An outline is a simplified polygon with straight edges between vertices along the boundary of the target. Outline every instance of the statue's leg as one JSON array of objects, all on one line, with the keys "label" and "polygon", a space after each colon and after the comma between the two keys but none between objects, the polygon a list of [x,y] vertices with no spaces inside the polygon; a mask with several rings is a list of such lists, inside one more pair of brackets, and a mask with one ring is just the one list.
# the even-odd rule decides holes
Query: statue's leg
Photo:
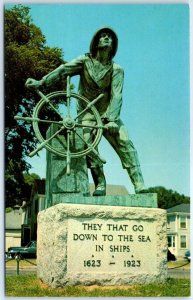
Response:
[{"label": "statue's leg", "polygon": [[112,146],[118,155],[121,161],[123,168],[126,169],[132,182],[134,186],[135,192],[138,193],[144,192],[145,190],[144,182],[141,170],[137,152],[132,142],[129,138],[128,133],[122,121],[120,120],[116,122],[119,127],[119,131],[115,134],[112,135],[112,134],[108,132],[104,132],[105,137],[109,142]]},{"label": "statue's leg", "polygon": [[95,186],[95,190],[93,194],[93,196],[105,196],[106,194],[106,182],[104,173],[103,168],[103,166],[96,166],[94,167],[90,167],[91,172]]},{"label": "statue's leg", "polygon": [[[106,182],[104,173],[103,168],[103,164],[99,158],[91,152],[87,155],[87,164],[88,168],[90,168],[93,179],[95,186],[95,190],[93,194],[93,196],[105,196],[106,194]],[[85,127],[83,131],[84,138],[87,143],[91,143],[94,135],[95,135],[95,130],[94,130],[91,128]],[[86,119],[88,120],[82,120],[82,124],[93,126],[96,125],[96,121]],[[96,150],[98,151],[97,147]]]}]

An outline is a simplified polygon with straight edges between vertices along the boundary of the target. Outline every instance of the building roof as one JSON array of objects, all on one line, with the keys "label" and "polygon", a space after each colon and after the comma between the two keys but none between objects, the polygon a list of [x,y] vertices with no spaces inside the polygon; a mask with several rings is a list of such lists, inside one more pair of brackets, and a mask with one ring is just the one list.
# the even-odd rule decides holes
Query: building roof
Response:
[{"label": "building roof", "polygon": [[175,206],[168,209],[167,210],[168,213],[175,212],[176,212],[190,213],[190,204],[181,204],[176,206]]}]

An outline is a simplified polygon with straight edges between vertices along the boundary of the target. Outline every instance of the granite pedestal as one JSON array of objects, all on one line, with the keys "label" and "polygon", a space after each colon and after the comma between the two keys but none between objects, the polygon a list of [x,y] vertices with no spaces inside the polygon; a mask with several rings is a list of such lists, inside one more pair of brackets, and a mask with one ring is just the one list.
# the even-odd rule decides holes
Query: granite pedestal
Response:
[{"label": "granite pedestal", "polygon": [[[39,213],[38,218],[37,263],[37,274],[40,279],[52,287],[63,287],[67,285],[116,285],[145,284],[155,282],[164,282],[167,277],[167,249],[166,226],[166,211],[155,207],[143,207],[137,206],[137,202],[142,203],[145,196],[147,203],[148,194],[141,195],[128,195],[124,203],[119,199],[112,196],[98,203],[95,197],[87,197],[92,199],[92,204],[63,203],[57,204]],[[149,194],[150,202],[156,204],[155,195]],[[112,205],[114,200],[116,200],[116,206]],[[130,207],[127,204],[133,203],[134,206]]]}]

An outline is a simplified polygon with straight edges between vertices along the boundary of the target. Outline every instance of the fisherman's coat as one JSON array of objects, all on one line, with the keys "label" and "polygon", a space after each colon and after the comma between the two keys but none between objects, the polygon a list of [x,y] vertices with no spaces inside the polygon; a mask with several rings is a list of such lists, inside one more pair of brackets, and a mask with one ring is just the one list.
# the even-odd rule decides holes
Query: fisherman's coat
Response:
[{"label": "fisherman's coat", "polygon": [[79,94],[82,95],[91,101],[93,100],[102,93],[105,95],[95,105],[102,119],[106,120],[106,122],[119,120],[122,103],[122,93],[124,77],[124,73],[122,68],[118,64],[112,63],[105,65],[103,69],[99,71],[96,67],[97,61],[90,56],[89,54],[85,54],[78,57],[69,62],[62,65],[57,69],[58,73],[54,71],[46,76],[44,78],[44,82],[49,82],[49,78],[51,80],[56,79],[56,80],[62,77],[66,77],[68,75],[72,76],[76,75],[80,75],[79,90]]}]

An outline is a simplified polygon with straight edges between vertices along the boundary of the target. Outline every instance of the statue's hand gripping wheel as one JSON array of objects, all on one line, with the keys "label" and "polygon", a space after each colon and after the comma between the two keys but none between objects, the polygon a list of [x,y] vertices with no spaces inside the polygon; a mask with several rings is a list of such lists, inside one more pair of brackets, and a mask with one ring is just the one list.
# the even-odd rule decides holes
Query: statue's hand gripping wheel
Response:
[{"label": "statue's hand gripping wheel", "polygon": [[[80,95],[71,92],[70,76],[67,76],[67,87],[66,91],[58,91],[45,95],[40,90],[36,89],[36,91],[41,98],[34,109],[32,117],[27,117],[15,116],[15,120],[22,120],[32,122],[33,128],[36,136],[40,143],[35,150],[34,150],[28,155],[31,157],[35,155],[39,151],[44,148],[56,155],[66,158],[67,164],[67,174],[70,175],[70,165],[71,159],[81,157],[87,155],[92,151],[101,161],[105,162],[99,155],[96,148],[100,141],[102,136],[102,132],[105,127],[103,125],[99,114],[94,105],[98,101],[104,96],[101,94],[95,99],[91,101]],[[43,137],[40,126],[43,123],[48,125],[57,124],[58,128],[57,131],[48,138]],[[73,151],[71,148],[70,138],[72,133],[80,139],[81,139],[85,146],[83,150]],[[64,136],[66,141],[66,147],[62,150],[58,150],[51,145],[51,140],[61,134]],[[91,142],[86,141],[83,135],[79,135],[78,128],[94,130],[95,134]],[[89,113],[94,121],[94,125],[88,123],[84,124],[83,120],[85,115]],[[55,120],[49,120],[45,113],[48,107],[56,116]],[[77,113],[75,107],[77,102],[84,108]],[[59,104],[56,105],[58,99]]]}]

